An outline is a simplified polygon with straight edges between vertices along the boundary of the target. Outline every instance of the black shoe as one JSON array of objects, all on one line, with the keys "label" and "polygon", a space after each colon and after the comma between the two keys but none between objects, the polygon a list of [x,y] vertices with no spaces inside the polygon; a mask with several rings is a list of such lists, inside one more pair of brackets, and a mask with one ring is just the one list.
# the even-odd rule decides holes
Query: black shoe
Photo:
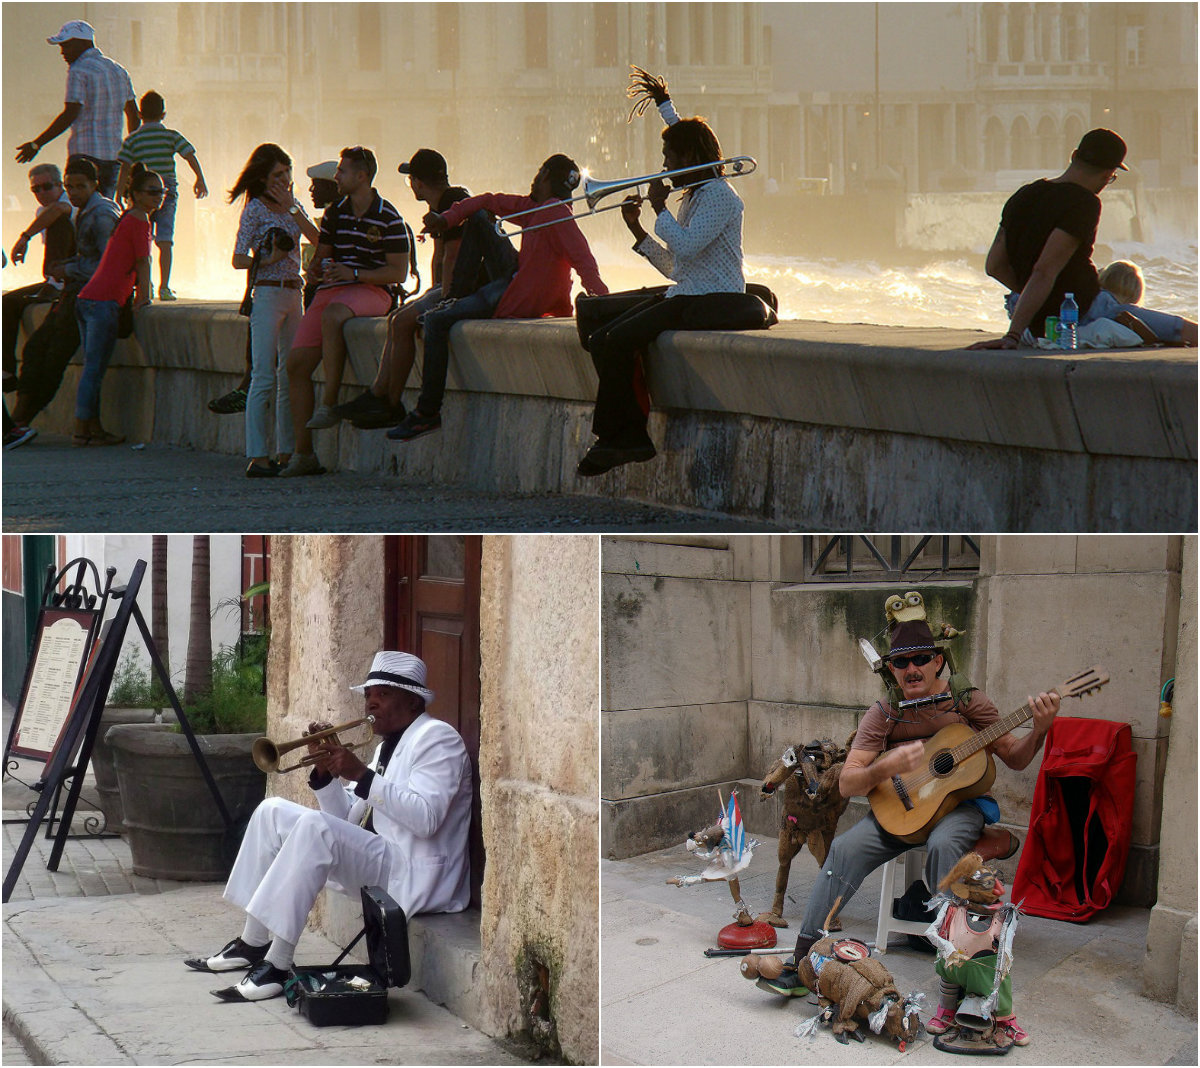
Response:
[{"label": "black shoe", "polygon": [[440,414],[426,416],[415,409],[407,415],[401,423],[387,432],[387,439],[395,441],[411,441],[440,429],[442,424]]},{"label": "black shoe", "polygon": [[371,390],[367,389],[350,401],[333,406],[332,412],[337,418],[353,421],[359,417],[382,412],[389,415],[391,408],[385,399],[376,396]]},{"label": "black shoe", "polygon": [[652,443],[628,447],[618,447],[606,446],[596,443],[578,464],[576,474],[582,477],[590,477],[600,475],[618,466],[633,462],[644,462],[652,459],[657,455],[655,447]]},{"label": "black shoe", "polygon": [[251,946],[239,937],[230,942],[212,957],[188,959],[184,961],[185,965],[193,970],[217,973],[221,972],[247,969],[262,962],[269,947],[267,945],[259,946]]},{"label": "black shoe", "polygon": [[255,461],[251,461],[246,468],[246,476],[250,478],[273,478],[278,476],[281,466],[276,460],[269,460],[265,463],[260,463]]},{"label": "black shoe", "polygon": [[217,414],[233,414],[244,412],[248,393],[245,389],[237,388],[222,396],[208,402],[208,409]]},{"label": "black shoe", "polygon": [[229,1002],[250,1001],[259,1001],[281,996],[288,977],[287,972],[273,966],[270,962],[263,960],[258,964],[235,986],[212,991],[213,995],[221,1000]]}]

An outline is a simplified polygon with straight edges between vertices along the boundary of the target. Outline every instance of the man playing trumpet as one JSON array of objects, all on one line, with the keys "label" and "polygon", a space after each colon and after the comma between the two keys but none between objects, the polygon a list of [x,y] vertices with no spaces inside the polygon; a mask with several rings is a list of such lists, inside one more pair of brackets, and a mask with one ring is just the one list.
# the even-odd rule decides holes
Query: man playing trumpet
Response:
[{"label": "man playing trumpet", "polygon": [[[314,759],[309,782],[320,808],[314,809],[277,797],[267,798],[253,813],[223,896],[247,913],[242,933],[213,956],[184,961],[190,969],[207,972],[248,971],[238,984],[212,993],[224,1001],[257,1001],[281,995],[295,949],[315,899],[325,885],[354,897],[363,885],[383,886],[407,914],[462,911],[470,901],[468,839],[472,795],[471,765],[462,739],[452,726],[428,715],[435,694],[426,687],[426,664],[406,652],[382,651],[376,654],[366,681],[350,689],[365,696],[365,711],[381,741],[369,768],[348,746],[327,735],[307,746]],[[328,724],[312,723],[309,733],[327,730]]]},{"label": "man playing trumpet", "polygon": [[743,202],[723,175],[721,146],[711,127],[701,118],[680,119],[673,106],[665,81],[635,67],[629,96],[639,101],[635,113],[654,101],[666,125],[662,133],[664,170],[691,169],[671,180],[676,189],[687,187],[677,219],[667,208],[668,188],[662,179],[650,181],[647,197],[655,217],[656,242],[640,224],[641,197],[627,196],[621,215],[635,240],[634,250],[676,284],[654,295],[589,334],[588,347],[599,376],[592,430],[598,439],[576,467],[579,476],[596,476],[624,463],[651,460],[657,453],[647,431],[647,414],[635,387],[635,372],[649,344],[664,330],[763,329],[774,321],[773,313],[759,298],[746,292],[742,258]]}]

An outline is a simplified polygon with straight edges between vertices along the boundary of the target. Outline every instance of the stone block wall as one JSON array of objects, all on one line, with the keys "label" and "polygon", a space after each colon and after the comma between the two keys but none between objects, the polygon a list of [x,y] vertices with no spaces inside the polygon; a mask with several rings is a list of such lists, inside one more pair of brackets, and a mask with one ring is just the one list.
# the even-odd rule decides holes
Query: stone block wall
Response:
[{"label": "stone block wall", "polygon": [[596,740],[599,652],[596,623],[599,559],[595,538],[528,536],[519,538],[491,537],[484,540],[481,589],[481,712],[480,779],[487,864],[483,888],[481,977],[485,988],[486,1031],[527,1037],[543,1050],[581,1064],[598,1061],[599,903],[596,786],[599,772]]}]

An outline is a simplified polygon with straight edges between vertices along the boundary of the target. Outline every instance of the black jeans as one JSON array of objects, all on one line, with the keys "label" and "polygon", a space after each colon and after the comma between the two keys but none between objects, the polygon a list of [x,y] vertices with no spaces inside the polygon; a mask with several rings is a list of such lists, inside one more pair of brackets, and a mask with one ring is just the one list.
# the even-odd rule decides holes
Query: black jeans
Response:
[{"label": "black jeans", "polygon": [[23,314],[28,306],[39,303],[51,303],[58,297],[58,292],[44,283],[38,283],[3,293],[2,302],[3,332],[3,370],[6,375],[15,374],[17,366],[16,353],[17,345]]},{"label": "black jeans", "polygon": [[511,240],[500,235],[496,230],[494,216],[483,210],[478,210],[463,223],[463,234],[455,262],[453,274],[448,289],[444,289],[444,299],[456,299],[473,294],[484,285],[502,278],[510,280],[515,275],[518,265],[518,254]]},{"label": "black jeans", "polygon": [[716,293],[694,296],[673,296],[653,295],[591,333],[588,339],[591,356],[599,378],[592,428],[602,446],[624,448],[639,446],[651,442],[646,429],[647,415],[639,402],[634,386],[634,377],[638,359],[643,356],[650,342],[667,330],[730,330],[763,329],[773,321],[771,310],[757,296],[747,293]]},{"label": "black jeans", "polygon": [[28,417],[28,422],[53,399],[61,383],[66,367],[81,343],[75,309],[76,288],[68,287],[36,331],[30,337],[23,348],[18,385],[18,396],[31,400],[34,406]]}]

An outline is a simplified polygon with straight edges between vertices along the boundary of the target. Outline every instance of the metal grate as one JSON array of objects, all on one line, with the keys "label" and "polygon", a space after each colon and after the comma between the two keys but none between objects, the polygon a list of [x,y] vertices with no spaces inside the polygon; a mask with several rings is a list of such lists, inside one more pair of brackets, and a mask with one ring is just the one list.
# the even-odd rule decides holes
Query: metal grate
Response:
[{"label": "metal grate", "polygon": [[966,535],[875,535],[809,535],[804,538],[804,582],[893,582],[906,577],[927,579],[935,577],[965,576],[978,573],[980,566],[980,550],[976,539]]}]

